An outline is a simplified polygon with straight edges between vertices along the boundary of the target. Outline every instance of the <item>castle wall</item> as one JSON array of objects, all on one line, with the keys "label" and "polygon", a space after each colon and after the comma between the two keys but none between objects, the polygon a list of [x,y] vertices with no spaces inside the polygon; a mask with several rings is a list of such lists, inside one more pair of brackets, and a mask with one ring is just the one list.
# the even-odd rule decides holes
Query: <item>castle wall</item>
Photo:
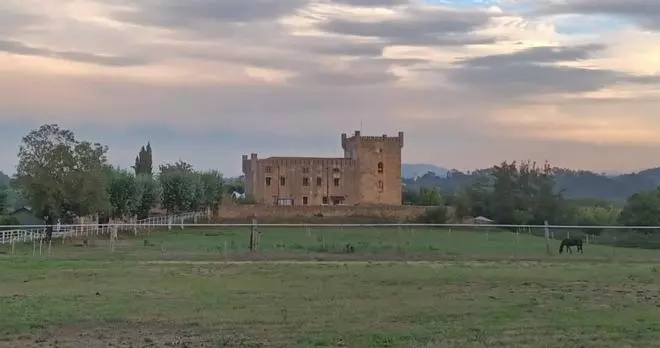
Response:
[{"label": "castle wall", "polygon": [[385,222],[402,222],[414,220],[426,211],[429,207],[411,206],[364,205],[352,206],[297,206],[293,207],[273,206],[257,204],[252,205],[244,204],[224,204],[219,207],[218,218],[221,221],[248,222],[255,217],[259,222],[292,223],[314,219],[315,223],[338,223],[351,222],[351,218],[365,218]]},{"label": "castle wall", "polygon": [[243,171],[245,175],[247,195],[260,204],[273,205],[315,206],[325,204],[335,205],[339,204],[350,205],[362,204],[393,205],[401,205],[401,150],[403,146],[403,133],[399,132],[398,137],[388,137],[384,135],[380,137],[362,136],[358,130],[354,136],[349,138],[342,133],[342,147],[344,151],[344,158],[280,157],[272,157],[258,160],[256,153],[249,156],[243,156]]},{"label": "castle wall", "polygon": [[292,199],[292,205],[311,205],[332,204],[332,197],[343,197],[343,204],[355,204],[357,197],[354,177],[355,161],[343,158],[281,158],[273,157],[271,158],[257,160],[254,166],[250,193],[256,202],[264,204],[277,204],[276,197]]}]

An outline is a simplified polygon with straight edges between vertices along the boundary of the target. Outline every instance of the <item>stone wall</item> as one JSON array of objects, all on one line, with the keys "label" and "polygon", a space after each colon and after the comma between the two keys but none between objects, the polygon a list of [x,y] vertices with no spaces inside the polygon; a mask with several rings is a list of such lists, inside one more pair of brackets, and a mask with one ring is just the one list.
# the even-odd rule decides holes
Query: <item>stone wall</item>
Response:
[{"label": "stone wall", "polygon": [[425,212],[428,207],[410,206],[359,205],[355,206],[296,206],[292,207],[282,206],[238,204],[227,204],[220,207],[218,211],[218,221],[250,221],[253,217],[262,222],[271,221],[285,223],[294,223],[304,221],[319,223],[363,222],[367,221],[380,222],[402,222],[412,220]]}]

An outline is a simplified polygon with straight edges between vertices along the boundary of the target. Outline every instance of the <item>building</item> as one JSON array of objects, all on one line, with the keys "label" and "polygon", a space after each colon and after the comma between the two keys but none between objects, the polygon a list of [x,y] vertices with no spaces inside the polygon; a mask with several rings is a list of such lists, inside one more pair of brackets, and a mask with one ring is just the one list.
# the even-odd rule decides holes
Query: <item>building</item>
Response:
[{"label": "building", "polygon": [[245,187],[246,195],[261,204],[276,205],[343,205],[370,204],[401,205],[401,153],[404,143],[403,132],[399,132],[398,137],[378,136],[362,136],[358,130],[351,138],[342,133],[341,140],[344,156],[335,158],[295,157],[274,157],[259,159],[255,152],[249,156],[243,155],[242,166],[245,177]]}]

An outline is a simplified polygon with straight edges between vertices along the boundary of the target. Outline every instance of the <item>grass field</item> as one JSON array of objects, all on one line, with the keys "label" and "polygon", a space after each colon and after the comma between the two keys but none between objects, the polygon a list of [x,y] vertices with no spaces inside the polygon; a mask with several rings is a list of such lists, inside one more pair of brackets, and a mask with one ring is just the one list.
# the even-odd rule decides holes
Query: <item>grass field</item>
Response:
[{"label": "grass field", "polygon": [[[41,254],[55,259],[118,260],[233,260],[295,259],[312,260],[317,259],[408,260],[493,260],[508,259],[529,260],[550,259],[554,260],[625,261],[660,261],[660,250],[624,248],[595,244],[584,245],[585,254],[558,254],[559,240],[550,240],[549,251],[544,238],[524,233],[518,234],[500,230],[476,230],[413,228],[384,228],[380,227],[360,228],[259,228],[260,241],[256,253],[249,253],[249,228],[234,227],[230,228],[200,228],[174,229],[170,231],[140,231],[138,236],[124,235],[111,247],[108,236],[88,236],[89,242],[88,247],[81,247],[82,236],[75,241],[67,240],[64,245],[59,241],[54,241],[48,254],[48,245],[41,245]],[[29,244],[17,246],[16,254],[24,256],[39,254],[39,246]],[[0,253],[11,253],[9,245],[0,246]],[[355,254],[346,254],[346,244],[352,244]]]},{"label": "grass field", "polygon": [[[456,347],[652,347],[660,340],[660,267],[654,265],[656,251],[586,245],[584,255],[547,255],[543,238],[502,232],[447,231],[415,230],[324,230],[262,229],[260,252],[247,254],[247,230],[186,230],[120,238],[112,252],[105,237],[97,239],[87,248],[74,246],[77,242],[53,243],[50,255],[42,244],[42,256],[32,256],[33,245],[18,246],[15,255],[9,255],[7,246],[0,247],[0,347]],[[247,262],[231,260],[259,259],[259,254],[271,259],[298,261]],[[356,253],[348,255],[341,252],[346,242],[355,245]],[[407,262],[379,261],[398,258],[440,260]],[[344,259],[349,261],[313,261],[320,259]]]}]

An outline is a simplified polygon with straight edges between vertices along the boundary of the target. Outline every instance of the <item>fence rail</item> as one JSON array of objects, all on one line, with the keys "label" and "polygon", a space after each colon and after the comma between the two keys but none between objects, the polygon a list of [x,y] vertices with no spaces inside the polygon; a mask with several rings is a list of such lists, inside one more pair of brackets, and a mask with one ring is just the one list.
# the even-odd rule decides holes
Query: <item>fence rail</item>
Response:
[{"label": "fence rail", "polygon": [[106,235],[116,232],[118,233],[132,230],[136,233],[141,229],[166,226],[179,226],[192,225],[186,221],[192,221],[197,222],[198,218],[208,216],[208,212],[191,212],[181,214],[155,217],[139,220],[134,223],[91,224],[69,224],[47,225],[18,225],[0,226],[0,244],[27,242],[43,239],[46,235],[49,227],[53,227],[52,236],[53,239],[57,239],[89,235]]}]

